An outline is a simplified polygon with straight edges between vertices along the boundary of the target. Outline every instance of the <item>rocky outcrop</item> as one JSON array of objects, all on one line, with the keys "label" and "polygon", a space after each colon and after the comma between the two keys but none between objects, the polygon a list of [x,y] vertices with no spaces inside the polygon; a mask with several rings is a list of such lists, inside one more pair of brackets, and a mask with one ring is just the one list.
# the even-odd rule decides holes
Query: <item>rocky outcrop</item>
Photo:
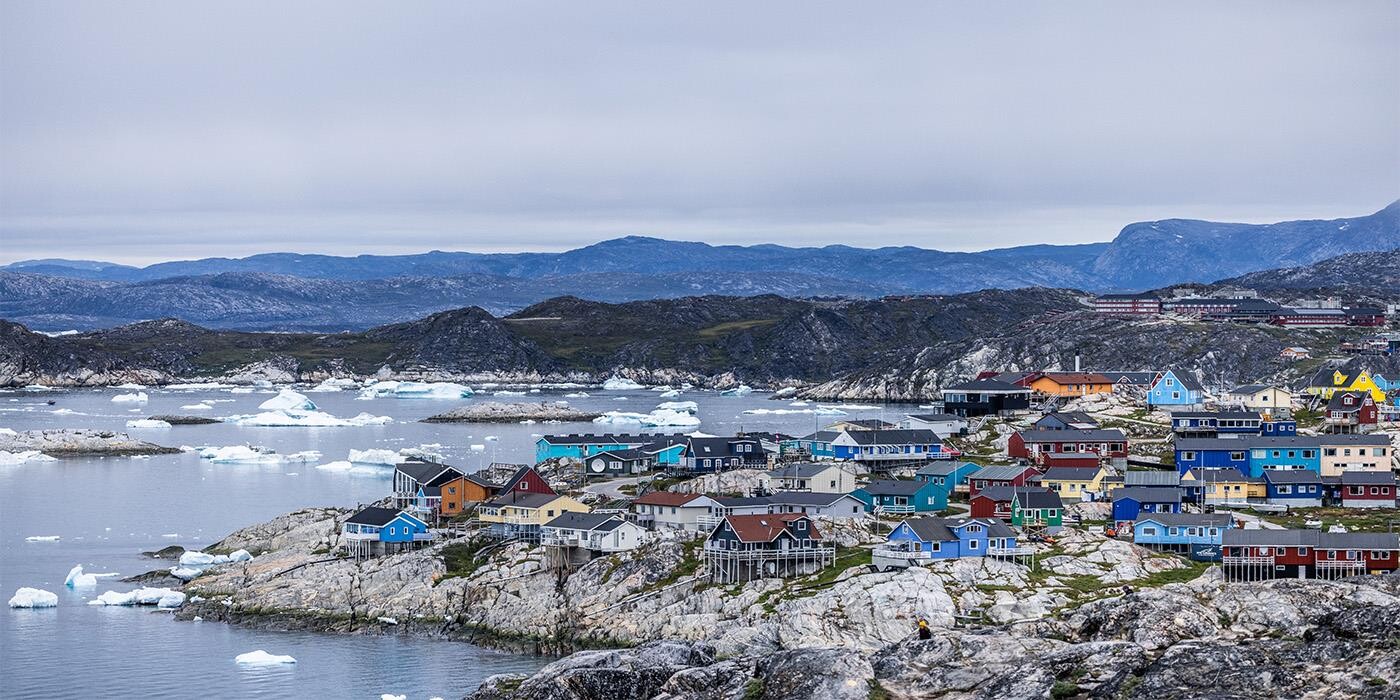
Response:
[{"label": "rocky outcrop", "polygon": [[538,421],[590,421],[602,414],[578,410],[558,403],[536,402],[509,403],[499,402],[484,402],[459,407],[421,420],[427,423],[505,423],[529,420]]},{"label": "rocky outcrop", "polygon": [[105,456],[130,456],[180,453],[178,448],[167,447],[141,440],[134,439],[125,434],[108,431],[75,429],[58,429],[60,430],[0,431],[0,451],[15,453],[30,451],[38,451],[53,457]]}]

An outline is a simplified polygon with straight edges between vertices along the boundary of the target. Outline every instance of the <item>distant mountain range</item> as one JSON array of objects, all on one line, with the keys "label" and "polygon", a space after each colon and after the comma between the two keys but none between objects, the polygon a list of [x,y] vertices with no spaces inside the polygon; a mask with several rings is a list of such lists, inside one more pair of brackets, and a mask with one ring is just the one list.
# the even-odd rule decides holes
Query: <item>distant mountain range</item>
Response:
[{"label": "distant mountain range", "polygon": [[1069,246],[1036,245],[969,253],[953,253],[910,247],[868,249],[843,246],[796,248],[775,245],[721,246],[638,237],[621,238],[562,253],[487,254],[435,251],[417,255],[344,257],[282,253],[161,263],[141,268],[93,261],[37,260],[0,267],[0,316],[41,330],[92,329],[152,318],[176,317],[212,327],[269,330],[355,331],[467,305],[502,315],[559,295],[611,302],[707,295],[872,298],[889,295],[940,294],[1037,286],[1102,291],[1148,289],[1189,282],[1206,282],[1274,268],[1307,265],[1336,255],[1400,249],[1400,201],[1374,214],[1349,219],[1296,221],[1261,225],[1175,220],[1130,224],[1112,242]]}]

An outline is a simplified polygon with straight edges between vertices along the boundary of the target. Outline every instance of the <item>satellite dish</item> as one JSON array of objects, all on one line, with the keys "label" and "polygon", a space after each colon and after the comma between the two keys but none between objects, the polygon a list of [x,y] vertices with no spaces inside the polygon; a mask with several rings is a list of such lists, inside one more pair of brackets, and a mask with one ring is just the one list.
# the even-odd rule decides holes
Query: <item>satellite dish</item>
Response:
[{"label": "satellite dish", "polygon": [[591,466],[592,471],[599,473],[601,473],[606,469],[605,464],[603,460],[594,460]]}]

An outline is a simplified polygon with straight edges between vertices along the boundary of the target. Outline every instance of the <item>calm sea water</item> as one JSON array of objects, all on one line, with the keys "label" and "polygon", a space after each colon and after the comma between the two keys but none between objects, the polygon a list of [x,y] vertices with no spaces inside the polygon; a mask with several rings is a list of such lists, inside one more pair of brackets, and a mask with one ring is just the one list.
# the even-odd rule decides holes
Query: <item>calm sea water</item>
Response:
[{"label": "calm sea water", "polygon": [[[100,697],[377,697],[382,693],[405,694],[411,698],[460,697],[490,674],[533,670],[548,660],[493,651],[463,643],[390,636],[344,636],[248,630],[216,623],[180,622],[151,609],[89,606],[85,602],[106,590],[131,590],[134,586],[105,578],[96,589],[74,592],[63,587],[64,575],[77,563],[91,572],[143,573],[160,565],[138,553],[174,544],[198,550],[238,528],[305,506],[349,506],[378,499],[390,491],[390,474],[318,470],[316,464],[345,459],[350,449],[394,449],[433,443],[452,462],[473,470],[491,461],[532,462],[536,433],[600,431],[604,427],[587,424],[535,425],[424,424],[417,420],[472,400],[567,400],[577,408],[649,412],[660,400],[655,392],[587,390],[591,397],[563,399],[564,390],[508,398],[483,395],[467,400],[356,399],[356,391],[308,394],[324,411],[343,417],[365,412],[395,418],[389,425],[343,428],[250,428],[226,424],[126,430],[125,421],[153,414],[197,414],[179,406],[214,400],[211,417],[251,413],[275,391],[239,395],[225,390],[175,391],[146,389],[150,402],[139,407],[110,401],[124,390],[0,391],[0,426],[18,430],[64,428],[116,429],[168,446],[260,444],[284,454],[316,449],[322,459],[307,463],[213,464],[191,453],[145,458],[91,458],[0,466],[0,594],[5,601],[22,585],[58,593],[59,607],[45,610],[0,609],[0,698]],[[752,415],[744,410],[805,410],[758,394],[732,398],[709,392],[688,392],[679,399],[699,402],[700,431],[723,435],[742,429],[802,433],[833,420],[833,416],[804,414]],[[240,668],[232,658],[255,648],[296,657],[298,664],[273,668]],[[900,408],[847,407],[851,417],[900,417]],[[58,542],[27,542],[26,536],[60,535]]]}]

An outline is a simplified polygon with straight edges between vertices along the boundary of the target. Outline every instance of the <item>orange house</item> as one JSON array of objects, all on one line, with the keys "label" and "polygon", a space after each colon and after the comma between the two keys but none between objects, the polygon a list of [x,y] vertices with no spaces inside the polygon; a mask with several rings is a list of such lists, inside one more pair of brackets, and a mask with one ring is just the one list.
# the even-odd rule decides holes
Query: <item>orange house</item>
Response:
[{"label": "orange house", "polygon": [[469,476],[461,476],[443,483],[439,486],[441,498],[439,505],[439,514],[444,517],[451,517],[462,513],[472,504],[479,503],[489,500],[497,495],[501,488],[500,484],[489,484]]},{"label": "orange house", "polygon": [[1109,377],[1098,373],[1072,372],[1043,372],[1033,377],[1026,386],[1035,392],[1043,395],[1063,397],[1113,393],[1113,382]]}]

